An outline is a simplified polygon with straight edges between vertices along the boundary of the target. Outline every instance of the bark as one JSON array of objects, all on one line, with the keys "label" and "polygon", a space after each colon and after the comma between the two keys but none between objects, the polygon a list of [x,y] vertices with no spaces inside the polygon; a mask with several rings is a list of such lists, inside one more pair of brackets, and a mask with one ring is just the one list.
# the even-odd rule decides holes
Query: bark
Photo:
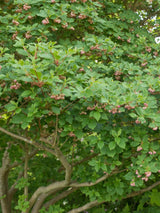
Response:
[{"label": "bark", "polygon": [[[90,156],[83,159],[79,161],[73,163],[72,166],[73,167],[74,167],[81,164],[82,163],[87,161],[99,155],[96,153],[95,153],[91,155]],[[64,167],[62,167],[57,171],[60,172],[64,170]]]},{"label": "bark", "polygon": [[[85,205],[75,209],[70,210],[68,213],[78,213],[89,209],[95,206],[97,206],[101,204],[106,202],[107,201],[103,201],[99,203],[98,202],[96,199],[95,201],[85,204]],[[137,196],[142,194],[148,191],[149,191],[159,185],[160,185],[160,181],[155,182],[157,183],[152,184],[152,185],[140,190],[136,192],[133,192],[127,195],[126,197],[122,198],[122,200],[125,199]]]},{"label": "bark", "polygon": [[9,166],[10,161],[8,151],[6,148],[6,152],[5,150],[4,155],[2,161],[2,167],[0,169],[0,193],[1,203],[2,213],[11,213],[11,200],[9,199],[8,190],[8,182]]},{"label": "bark", "polygon": [[[24,178],[27,179],[28,177],[28,158],[29,160],[28,155],[28,145],[29,144],[25,143],[25,155],[24,170]],[[28,201],[28,186],[25,186],[24,189],[25,201]],[[25,212],[27,211],[23,212],[21,213],[27,213]]]},{"label": "bark", "polygon": [[109,177],[115,174],[121,173],[127,170],[125,169],[121,170],[117,170],[113,171],[111,174],[106,174],[103,176],[99,178],[94,182],[90,182],[78,183],[74,183],[70,184],[70,187],[79,187],[77,188],[82,187],[88,187],[93,186],[105,180]]},{"label": "bark", "polygon": [[40,195],[43,194],[49,193],[50,191],[54,191],[56,192],[68,186],[67,185],[67,184],[65,180],[63,181],[55,182],[45,187],[39,187],[34,193],[31,198],[29,202],[30,205],[28,206],[30,206],[27,212],[29,212],[29,211],[33,206],[37,200]]},{"label": "bark", "polygon": [[[19,162],[15,161],[14,163],[9,166],[9,170],[10,169],[14,168],[20,165],[24,162],[25,162],[25,157],[22,157],[21,160],[21,162]],[[34,155],[35,157],[36,152],[37,154],[37,149],[28,154],[28,159],[31,159]]]},{"label": "bark", "polygon": [[124,198],[123,199],[131,198],[132,197],[137,196],[144,193],[144,192],[149,191],[159,185],[160,185],[160,181],[157,182],[146,188],[140,190],[136,192],[133,192],[129,194]]},{"label": "bark", "polygon": [[[0,126],[0,131],[12,137],[25,142],[36,147],[37,148],[41,150],[45,150],[54,155],[55,155],[55,154],[54,150],[51,149],[45,146],[44,145],[34,141],[30,139],[26,138],[22,136],[17,135],[8,131],[1,127]],[[40,139],[41,141],[45,143],[46,141]]]},{"label": "bark", "polygon": [[73,209],[67,213],[78,213],[86,210],[101,204],[105,202],[105,201],[100,202],[100,203],[96,200],[94,201],[93,201],[84,205],[84,206],[74,209]]},{"label": "bark", "polygon": [[32,213],[37,213],[40,209],[41,208],[44,201],[48,195],[48,193],[44,193],[40,195],[37,199],[36,203],[35,203],[33,208],[31,212]]},{"label": "bark", "polygon": [[52,205],[59,201],[60,200],[66,197],[70,194],[76,191],[78,188],[69,188],[68,190],[64,191],[58,195],[54,197],[54,198],[47,202],[42,206],[46,209],[47,209]]},{"label": "bark", "polygon": [[10,188],[8,192],[9,198],[9,200],[10,204],[14,195],[17,190],[15,187],[16,186],[19,179],[23,177],[24,174],[23,171],[21,171],[18,176],[17,180],[15,182]]},{"label": "bark", "polygon": [[[27,209],[26,213],[31,209],[37,200],[40,195],[43,194],[48,193],[53,190],[57,191],[66,187],[70,185],[71,179],[72,168],[65,157],[61,151],[56,145],[56,143],[53,148],[54,149],[51,149],[45,146],[30,139],[26,138],[22,136],[17,135],[6,130],[0,127],[0,131],[12,137],[25,142],[26,143],[34,146],[40,149],[45,150],[49,152],[59,159],[59,160],[65,169],[65,180],[58,182],[53,183],[45,187],[39,187],[34,193],[29,201],[30,205],[29,209]],[[45,143],[49,143],[49,141],[47,141],[42,138],[39,140]]]}]

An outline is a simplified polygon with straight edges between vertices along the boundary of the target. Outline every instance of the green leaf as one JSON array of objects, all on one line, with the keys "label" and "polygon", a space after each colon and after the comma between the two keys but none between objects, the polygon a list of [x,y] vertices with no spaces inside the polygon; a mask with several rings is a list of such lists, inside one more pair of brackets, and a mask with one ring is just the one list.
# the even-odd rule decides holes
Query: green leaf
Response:
[{"label": "green leaf", "polygon": [[17,114],[18,114],[23,110],[21,108],[17,108],[15,112]]},{"label": "green leaf", "polygon": [[115,141],[119,146],[120,140],[120,138],[119,137],[115,137]]},{"label": "green leaf", "polygon": [[46,18],[47,17],[47,13],[43,10],[40,10],[39,13],[37,13],[38,16]]},{"label": "green leaf", "polygon": [[124,208],[123,207],[122,213],[130,213],[130,209],[128,203],[127,204]]},{"label": "green leaf", "polygon": [[45,59],[49,59],[53,60],[53,56],[51,54],[47,53],[42,53],[38,55],[40,56],[40,57]]},{"label": "green leaf", "polygon": [[117,136],[117,132],[115,130],[111,130],[111,133],[113,137],[116,137]]},{"label": "green leaf", "polygon": [[125,149],[126,145],[124,141],[122,139],[118,144],[119,147]]},{"label": "green leaf", "polygon": [[90,118],[88,126],[90,129],[94,129],[96,127],[97,123],[95,120],[91,119]]},{"label": "green leaf", "polygon": [[116,143],[113,141],[109,143],[109,149],[112,150],[116,147]]},{"label": "green leaf", "polygon": [[150,201],[152,205],[155,204],[158,206],[160,206],[160,192],[156,191],[155,189],[154,192],[153,190],[151,194],[150,198],[151,196],[151,201]]},{"label": "green leaf", "polygon": [[137,118],[137,115],[134,113],[130,113],[129,115],[133,118]]},{"label": "green leaf", "polygon": [[10,101],[12,102],[8,104],[4,107],[6,108],[8,112],[15,110],[17,107],[17,103],[14,102],[14,101]]},{"label": "green leaf", "polygon": [[19,124],[26,120],[26,115],[22,114],[16,114],[12,119],[12,123]]},{"label": "green leaf", "polygon": [[104,144],[104,142],[103,141],[99,141],[98,144],[98,146],[101,150],[103,148]]},{"label": "green leaf", "polygon": [[29,123],[23,122],[21,125],[22,129],[27,129],[25,128],[29,127]]},{"label": "green leaf", "polygon": [[116,152],[115,150],[111,150],[107,152],[107,155],[110,157],[115,157],[113,156],[117,153]]},{"label": "green leaf", "polygon": [[24,91],[21,95],[21,97],[27,97],[31,95],[33,93],[29,90]]},{"label": "green leaf", "polygon": [[5,75],[1,74],[0,75],[0,79],[4,79],[5,77]]},{"label": "green leaf", "polygon": [[60,108],[53,106],[52,107],[52,111],[56,114],[60,114]]},{"label": "green leaf", "polygon": [[98,122],[101,116],[100,112],[96,111],[93,113],[93,116]]},{"label": "green leaf", "polygon": [[121,128],[120,130],[119,128],[117,135],[118,136],[120,136],[122,132]]},{"label": "green leaf", "polygon": [[138,107],[139,108],[135,108],[135,110],[139,116],[142,116],[143,115],[143,111],[142,108]]}]

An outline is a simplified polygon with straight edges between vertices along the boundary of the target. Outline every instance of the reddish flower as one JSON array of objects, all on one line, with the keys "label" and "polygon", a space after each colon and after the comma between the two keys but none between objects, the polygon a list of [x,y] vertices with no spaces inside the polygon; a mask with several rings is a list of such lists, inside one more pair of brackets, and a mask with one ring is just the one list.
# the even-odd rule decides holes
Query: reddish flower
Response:
[{"label": "reddish flower", "polygon": [[19,25],[19,22],[15,20],[11,20],[13,21],[11,22],[17,26]]},{"label": "reddish flower", "polygon": [[141,64],[142,67],[146,66],[148,63],[149,62],[145,62]]},{"label": "reddish flower", "polygon": [[79,70],[80,72],[84,72],[84,68],[80,68]]},{"label": "reddish flower", "polygon": [[18,34],[17,30],[12,36],[12,40],[15,40]]},{"label": "reddish flower", "polygon": [[85,52],[86,51],[82,50],[80,52],[81,55],[85,54]]},{"label": "reddish flower", "polygon": [[132,182],[130,184],[131,186],[135,186],[135,183],[133,179],[132,178]]},{"label": "reddish flower", "polygon": [[152,176],[150,175],[152,174],[151,171],[146,171],[148,172],[145,172],[146,177]]},{"label": "reddish flower", "polygon": [[151,151],[147,152],[151,155],[153,154]]},{"label": "reddish flower", "polygon": [[49,20],[50,19],[46,18],[42,20],[42,22],[44,25],[49,24]]},{"label": "reddish flower", "polygon": [[80,19],[85,19],[86,17],[86,15],[81,14],[77,17]]},{"label": "reddish flower", "polygon": [[71,28],[69,29],[74,31],[76,29],[73,27],[69,27]]},{"label": "reddish flower", "polygon": [[22,11],[22,9],[18,9],[14,12],[19,13],[23,12]]},{"label": "reddish flower", "polygon": [[150,48],[152,47],[146,47],[146,51],[150,53],[152,49]]},{"label": "reddish flower", "polygon": [[32,7],[26,4],[24,6],[23,4],[23,9],[27,11],[27,10],[31,8]]},{"label": "reddish flower", "polygon": [[158,52],[156,51],[152,53],[156,56],[158,56]]},{"label": "reddish flower", "polygon": [[155,132],[158,128],[159,127],[154,127],[153,129]]},{"label": "reddish flower", "polygon": [[137,151],[141,151],[143,148],[140,146],[138,146],[137,149]]},{"label": "reddish flower", "polygon": [[28,19],[32,19],[33,17],[29,15],[28,18]]},{"label": "reddish flower", "polygon": [[62,24],[62,28],[67,28],[68,27],[68,23],[67,23],[63,25]]},{"label": "reddish flower", "polygon": [[141,122],[137,119],[135,122],[136,124],[140,124]]},{"label": "reddish flower", "polygon": [[152,93],[156,91],[155,90],[151,88],[149,88],[148,91]]},{"label": "reddish flower", "polygon": [[68,135],[71,137],[75,137],[75,134],[72,132],[71,131]]},{"label": "reddish flower", "polygon": [[131,43],[131,38],[127,39],[127,42],[130,43]]},{"label": "reddish flower", "polygon": [[28,39],[32,37],[32,34],[31,36],[29,30],[26,34],[25,32],[25,37]]},{"label": "reddish flower", "polygon": [[76,17],[76,14],[73,12],[71,12],[70,17],[73,17],[71,18]]},{"label": "reddish flower", "polygon": [[56,28],[52,28],[54,27],[51,28],[53,32],[59,30]]},{"label": "reddish flower", "polygon": [[57,23],[61,23],[61,20],[57,18],[58,19],[54,19],[54,22]]}]

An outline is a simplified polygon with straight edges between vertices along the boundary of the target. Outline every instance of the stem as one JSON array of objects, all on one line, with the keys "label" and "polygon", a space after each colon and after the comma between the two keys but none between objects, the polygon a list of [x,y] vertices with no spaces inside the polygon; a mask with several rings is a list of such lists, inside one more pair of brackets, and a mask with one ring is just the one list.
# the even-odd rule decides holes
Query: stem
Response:
[{"label": "stem", "polygon": [[105,202],[105,201],[100,202],[100,203],[96,200],[94,201],[93,201],[84,205],[85,206],[82,206],[76,209],[73,209],[67,213],[78,213],[86,210],[101,204]]},{"label": "stem", "polygon": [[47,209],[52,205],[59,201],[60,200],[66,197],[70,194],[76,191],[78,189],[76,188],[69,188],[68,190],[64,191],[56,196],[52,199],[47,202],[42,206],[46,209]]},{"label": "stem", "polygon": [[4,153],[2,161],[2,167],[0,169],[0,199],[2,211],[2,213],[11,213],[11,203],[9,199],[8,192],[8,181],[9,167],[10,161],[8,151],[8,147],[7,147],[5,152]]},{"label": "stem", "polygon": [[[25,143],[25,155],[24,170],[24,178],[27,179],[28,177],[28,171],[27,173],[28,169],[28,144]],[[28,199],[28,186],[25,186],[24,189],[25,201],[29,200]],[[24,213],[26,213],[25,211]]]}]

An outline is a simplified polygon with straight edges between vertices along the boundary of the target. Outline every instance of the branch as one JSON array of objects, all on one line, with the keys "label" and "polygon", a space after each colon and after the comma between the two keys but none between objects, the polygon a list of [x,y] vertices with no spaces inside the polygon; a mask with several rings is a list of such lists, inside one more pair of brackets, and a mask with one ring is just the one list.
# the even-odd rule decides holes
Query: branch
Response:
[{"label": "branch", "polygon": [[35,213],[39,212],[40,209],[43,203],[47,196],[48,198],[49,194],[47,193],[48,194],[44,193],[40,195],[37,199],[36,203],[35,203],[31,212],[31,213]]},{"label": "branch", "polygon": [[43,145],[31,140],[21,136],[17,135],[6,130],[0,127],[0,131],[12,137],[25,142],[38,148],[42,150],[45,150],[49,152],[54,155],[55,155],[55,152],[52,150],[44,146]]},{"label": "branch", "polygon": [[153,188],[159,185],[160,185],[160,181],[157,182],[146,188],[140,190],[136,192],[133,192],[129,194],[124,198],[122,199],[125,199],[136,196],[142,194],[147,191],[149,191]]},{"label": "branch", "polygon": [[98,179],[94,182],[90,182],[78,183],[74,183],[70,184],[70,187],[88,187],[93,186],[105,180],[109,177],[115,174],[121,173],[127,170],[125,169],[118,171],[116,170],[114,171],[110,174],[106,174]]},{"label": "branch", "polygon": [[70,194],[77,190],[79,188],[69,188],[68,190],[64,191],[63,192],[52,199],[44,204],[43,207],[45,207],[45,209],[48,209],[50,205],[52,205],[59,201],[60,200],[66,197]]},{"label": "branch", "polygon": [[41,194],[49,193],[50,191],[57,192],[57,190],[59,190],[65,188],[67,185],[65,180],[61,181],[59,181],[51,184],[45,187],[42,187],[44,186],[38,188],[34,193],[30,199],[29,204],[29,209],[27,209],[28,211],[29,213],[29,211],[33,206],[37,199]]},{"label": "branch", "polygon": [[[24,169],[24,178],[27,179],[28,177],[28,163],[29,159],[28,154],[28,144],[25,144],[25,154]],[[24,188],[24,191],[25,201],[28,201],[28,186],[27,184]],[[23,211],[23,213],[26,213],[26,211]]]},{"label": "branch", "polygon": [[[65,191],[54,198],[46,203],[45,205],[44,203],[44,207],[47,208],[51,205],[58,201],[59,200],[65,197],[74,191],[81,187],[93,186],[103,181],[109,177],[115,174],[116,174],[126,171],[126,169],[125,169],[118,171],[116,170],[114,171],[110,174],[106,174],[98,179],[94,182],[77,183],[72,183],[71,182],[70,187],[74,187],[72,191]],[[53,192],[49,193],[47,191],[47,194],[43,188],[43,193],[38,194],[36,200],[34,202],[36,201],[35,205],[32,211],[32,213],[36,213],[38,211],[46,197],[50,195],[51,194],[53,194]]]},{"label": "branch", "polygon": [[[67,213],[78,213],[84,211],[93,207],[101,204],[106,202],[107,201],[103,201],[99,203],[98,202],[97,200],[86,204],[83,206],[76,209],[73,209]],[[155,187],[159,185],[160,185],[160,181],[157,182],[148,187],[143,189],[136,192],[133,192],[127,195],[127,196],[123,198],[121,199],[125,199],[133,197],[141,194],[147,191],[149,191]]]},{"label": "branch", "polygon": [[[23,162],[16,162],[18,161],[15,162],[11,165],[9,165],[9,169],[11,169],[20,165],[25,161],[25,157],[21,158],[21,160]],[[37,150],[35,150],[28,155],[28,159],[32,158],[37,152]]]},{"label": "branch", "polygon": [[[64,167],[66,171],[65,174],[65,180],[63,181],[53,183],[45,187],[39,187],[35,192],[31,198],[30,200],[31,208],[39,196],[40,194],[49,192],[51,190],[57,190],[57,189],[66,187],[70,183],[71,177],[71,171],[72,173],[71,165],[70,165],[65,157],[61,151],[55,144],[54,149],[54,150],[48,148],[44,146],[43,145],[31,140],[21,136],[17,135],[6,130],[0,127],[0,131],[12,137],[25,142],[39,148],[40,149],[45,150],[49,152],[58,158]],[[40,139],[42,142],[46,142],[41,137]]]},{"label": "branch", "polygon": [[75,166],[80,164],[93,158],[97,156],[98,155],[100,154],[97,153],[95,153],[81,160],[74,163],[73,164],[72,166]]},{"label": "branch", "polygon": [[[73,167],[80,164],[93,158],[97,156],[98,154],[99,153],[95,153],[89,156],[90,157],[83,158],[83,159],[72,164],[72,168]],[[64,170],[64,168],[62,167],[60,168],[59,168],[58,172],[60,172]]]},{"label": "branch", "polygon": [[9,166],[10,160],[9,158],[8,147],[7,147],[3,155],[2,163],[2,167],[0,169],[0,190],[1,204],[2,212],[4,212],[9,213],[10,211],[11,203],[9,203],[8,194],[8,182]]},{"label": "branch", "polygon": [[60,161],[64,167],[66,171],[65,178],[66,183],[69,184],[71,179],[71,174],[72,170],[71,165],[70,165],[65,157],[61,151],[57,146],[54,147],[55,151],[55,154],[56,156]]},{"label": "branch", "polygon": [[12,199],[14,195],[17,190],[15,187],[17,185],[18,181],[22,176],[23,178],[24,172],[21,171],[18,176],[17,180],[15,182],[10,188],[8,192],[8,198],[11,204]]},{"label": "branch", "polygon": [[78,213],[86,210],[101,204],[105,202],[105,201],[100,202],[100,203],[96,200],[94,201],[93,201],[84,205],[85,206],[80,207],[76,209],[73,209],[67,213]]}]

